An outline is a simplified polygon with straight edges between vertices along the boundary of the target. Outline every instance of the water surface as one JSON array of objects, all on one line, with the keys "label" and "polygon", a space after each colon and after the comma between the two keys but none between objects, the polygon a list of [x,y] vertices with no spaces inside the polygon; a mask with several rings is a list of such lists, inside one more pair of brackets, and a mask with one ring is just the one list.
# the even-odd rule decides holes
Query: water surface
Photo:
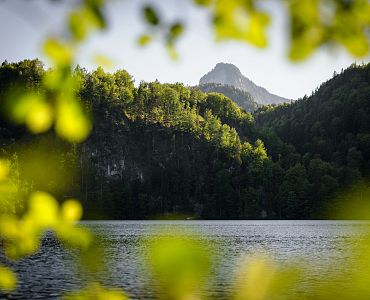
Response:
[{"label": "water surface", "polygon": [[[352,238],[361,234],[368,227],[368,223],[353,221],[84,221],[84,225],[101,235],[105,246],[108,270],[101,278],[106,285],[122,288],[133,299],[149,299],[154,298],[153,287],[148,277],[141,275],[148,273],[142,260],[145,250],[145,244],[143,240],[164,227],[170,231],[176,232],[184,228],[200,237],[215,249],[215,259],[217,263],[212,270],[212,276],[204,293],[211,298],[220,299],[226,298],[232,287],[235,268],[246,255],[261,251],[266,252],[283,266],[294,260],[307,265],[312,265],[313,272],[309,276],[305,276],[303,284],[307,286],[316,284],[318,277],[340,270],[347,255],[348,245]],[[67,291],[78,288],[83,284],[81,277],[75,274],[80,272],[73,260],[73,255],[63,248],[49,233],[44,239],[40,250],[35,256],[10,264],[17,272],[19,279],[19,285],[17,291],[9,295],[0,295],[10,299],[24,299],[26,294],[28,299],[58,299]],[[5,260],[0,256],[1,261]]]}]

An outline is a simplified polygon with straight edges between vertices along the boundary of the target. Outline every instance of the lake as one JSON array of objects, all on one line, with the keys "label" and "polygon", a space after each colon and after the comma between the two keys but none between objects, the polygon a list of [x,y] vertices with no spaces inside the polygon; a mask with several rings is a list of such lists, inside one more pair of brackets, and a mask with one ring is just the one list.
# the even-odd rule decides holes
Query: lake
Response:
[{"label": "lake", "polygon": [[[175,232],[184,228],[192,232],[214,247],[215,251],[216,264],[212,270],[213,275],[208,284],[204,293],[211,299],[225,299],[230,292],[235,268],[246,254],[252,254],[258,251],[266,252],[283,266],[289,261],[298,261],[307,265],[312,265],[314,272],[305,276],[303,286],[315,285],[319,277],[340,270],[347,255],[348,242],[368,228],[368,223],[357,221],[86,221],[82,223],[100,235],[106,248],[107,264],[109,271],[101,278],[107,285],[122,288],[133,299],[152,299],[154,294],[151,283],[146,276],[141,275],[146,272],[142,259],[145,248],[143,240],[153,233],[163,228]],[[49,233],[43,240],[41,249],[37,254],[29,258],[12,263],[12,266],[17,272],[20,281],[17,291],[9,295],[1,295],[10,299],[24,299],[25,294],[29,299],[58,299],[66,291],[77,288],[83,283],[75,273],[79,273],[73,260],[73,255],[63,248],[59,244]]]}]

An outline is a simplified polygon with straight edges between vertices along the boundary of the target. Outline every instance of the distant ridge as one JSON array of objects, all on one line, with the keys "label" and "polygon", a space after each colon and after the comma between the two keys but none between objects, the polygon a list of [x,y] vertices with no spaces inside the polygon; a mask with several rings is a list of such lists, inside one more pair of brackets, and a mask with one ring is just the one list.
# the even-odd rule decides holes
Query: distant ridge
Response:
[{"label": "distant ridge", "polygon": [[241,73],[239,69],[235,65],[228,63],[218,63],[214,68],[200,79],[199,85],[203,85],[209,83],[217,83],[222,84],[229,85],[249,93],[257,103],[262,104],[277,104],[287,102],[291,102],[291,100],[270,93],[264,88],[257,85]]},{"label": "distant ridge", "polygon": [[197,86],[201,91],[208,93],[213,92],[220,93],[224,95],[232,100],[239,106],[245,110],[249,112],[253,112],[257,110],[260,105],[256,102],[252,96],[247,92],[230,85],[223,84],[217,83],[208,83],[201,85]]}]

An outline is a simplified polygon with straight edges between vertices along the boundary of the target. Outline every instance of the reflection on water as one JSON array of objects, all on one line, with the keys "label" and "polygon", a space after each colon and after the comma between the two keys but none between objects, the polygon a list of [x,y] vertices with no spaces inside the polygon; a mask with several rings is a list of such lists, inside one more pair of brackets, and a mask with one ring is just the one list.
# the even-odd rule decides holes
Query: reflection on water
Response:
[{"label": "reflection on water", "polygon": [[[343,264],[350,239],[368,227],[368,223],[351,221],[98,221],[89,221],[84,224],[103,236],[106,252],[108,271],[103,276],[102,280],[106,285],[123,288],[128,293],[132,299],[147,299],[154,298],[151,284],[147,276],[142,276],[146,271],[141,259],[145,250],[143,239],[147,237],[152,233],[164,227],[169,230],[175,232],[183,228],[196,234],[214,247],[217,265],[214,267],[205,292],[209,298],[222,299],[230,292],[234,270],[243,255],[257,251],[267,251],[275,259],[283,265],[288,261],[294,260],[313,265],[315,271],[309,276],[305,276],[303,284],[307,286],[314,285],[318,275],[324,275],[339,270]],[[81,277],[74,274],[80,273],[73,262],[72,254],[61,247],[50,234],[44,238],[40,252],[31,258],[24,259],[12,264],[19,277],[19,285],[17,291],[9,295],[0,295],[0,298],[23,299],[25,294],[30,299],[58,299],[65,292],[79,287],[83,284]],[[0,254],[0,263],[4,260]]]}]

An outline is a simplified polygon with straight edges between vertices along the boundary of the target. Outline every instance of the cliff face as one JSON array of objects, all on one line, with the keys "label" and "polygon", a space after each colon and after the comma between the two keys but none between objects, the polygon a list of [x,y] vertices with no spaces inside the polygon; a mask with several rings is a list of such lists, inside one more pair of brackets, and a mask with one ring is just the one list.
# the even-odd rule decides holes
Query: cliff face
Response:
[{"label": "cliff face", "polygon": [[235,65],[226,63],[218,63],[210,72],[205,75],[200,79],[199,84],[202,85],[209,83],[218,83],[233,86],[241,90],[248,92],[258,104],[275,104],[287,102],[291,100],[270,93],[264,88],[257,85],[241,73],[239,69]]},{"label": "cliff face", "polygon": [[193,134],[142,122],[131,122],[126,120],[124,129],[118,132],[119,127],[110,127],[111,134],[102,134],[101,128],[96,128],[90,138],[83,146],[82,163],[80,167],[83,174],[80,198],[85,206],[85,218],[139,219],[159,215],[187,213],[192,216],[206,218],[223,218],[223,214],[229,214],[231,209],[221,209],[227,199],[220,199],[220,206],[213,204],[214,196],[213,186],[220,185],[213,180],[215,172],[220,171],[219,162],[233,166],[228,157],[203,140],[196,138]]}]

